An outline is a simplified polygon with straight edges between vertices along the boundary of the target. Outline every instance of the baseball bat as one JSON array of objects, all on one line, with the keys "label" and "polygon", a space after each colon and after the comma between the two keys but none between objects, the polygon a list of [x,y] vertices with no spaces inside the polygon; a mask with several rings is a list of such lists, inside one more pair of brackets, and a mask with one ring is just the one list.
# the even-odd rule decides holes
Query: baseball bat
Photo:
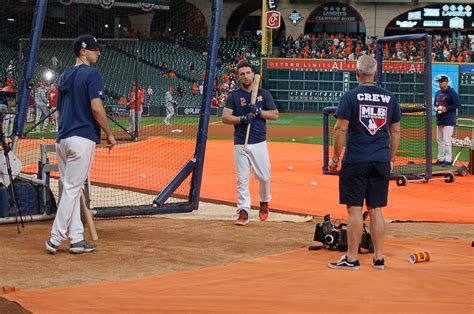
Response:
[{"label": "baseball bat", "polygon": [[85,218],[87,226],[89,230],[90,235],[93,241],[98,240],[98,236],[95,225],[91,213],[87,204],[86,198],[84,190],[82,190],[81,195],[81,211],[82,213]]},{"label": "baseball bat", "polygon": [[[259,74],[255,74],[255,75],[252,87],[251,97],[250,101],[250,105],[255,105],[256,103],[260,81],[260,76]],[[248,142],[251,127],[251,123],[250,122],[247,126],[246,135],[244,145],[244,151],[247,152]]]}]

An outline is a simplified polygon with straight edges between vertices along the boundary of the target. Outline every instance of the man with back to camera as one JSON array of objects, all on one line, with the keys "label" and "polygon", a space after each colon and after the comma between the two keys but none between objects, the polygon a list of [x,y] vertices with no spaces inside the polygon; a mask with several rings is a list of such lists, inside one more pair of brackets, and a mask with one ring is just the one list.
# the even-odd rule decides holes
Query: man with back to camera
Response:
[{"label": "man with back to camera", "polygon": [[73,42],[73,47],[76,58],[75,65],[67,68],[59,79],[58,84],[57,108],[59,123],[59,131],[57,136],[56,147],[59,163],[60,180],[63,187],[59,204],[51,232],[51,237],[45,243],[46,250],[53,254],[57,252],[62,242],[67,239],[67,233],[69,228],[70,252],[75,254],[93,252],[97,246],[84,240],[84,230],[80,210],[80,200],[82,187],[88,176],[93,159],[96,144],[100,144],[100,128],[105,132],[109,150],[115,145],[116,141],[109,126],[103,103],[105,97],[104,86],[100,72],[93,67],[98,61],[102,47],[92,35],[83,35],[76,38]]},{"label": "man with back to camera", "polygon": [[[228,95],[222,118],[223,123],[234,125],[234,158],[237,175],[237,193],[238,197],[237,210],[239,216],[235,223],[237,225],[246,225],[249,221],[249,212],[251,205],[249,187],[250,171],[253,170],[255,176],[259,182],[259,197],[260,203],[259,218],[263,221],[267,219],[269,214],[268,203],[271,199],[270,184],[270,161],[267,147],[266,136],[266,120],[278,120],[279,114],[272,97],[268,91],[259,88],[255,106],[251,106],[250,102],[252,87],[255,75],[252,66],[246,61],[241,61],[237,65],[238,78],[242,86]],[[251,122],[251,126],[248,142],[248,152],[244,153],[244,145],[247,127]]]},{"label": "man with back to camera", "polygon": [[442,75],[435,81],[438,81],[440,89],[436,92],[434,100],[434,110],[436,111],[437,125],[437,138],[438,148],[437,161],[433,164],[438,165],[448,166],[452,165],[452,151],[451,140],[454,130],[454,126],[456,125],[457,111],[461,107],[461,102],[459,97],[455,90],[448,84],[449,80],[447,76]]},{"label": "man with back to camera", "polygon": [[346,148],[339,177],[339,185],[340,203],[347,205],[348,215],[347,229],[348,245],[348,251],[339,261],[327,264],[330,268],[356,270],[360,269],[360,264],[358,258],[358,251],[362,236],[363,228],[362,209],[365,201],[370,217],[370,231],[374,244],[374,255],[372,266],[376,269],[384,269],[385,262],[383,254],[385,226],[381,208],[387,206],[389,179],[400,141],[400,128],[401,112],[399,104],[395,96],[384,89],[375,85],[374,80],[377,69],[377,62],[372,56],[364,55],[357,60],[356,74],[359,86],[342,96],[335,115],[337,119],[334,129],[334,154],[328,165],[329,170],[336,170],[339,162],[339,158],[346,140]]}]

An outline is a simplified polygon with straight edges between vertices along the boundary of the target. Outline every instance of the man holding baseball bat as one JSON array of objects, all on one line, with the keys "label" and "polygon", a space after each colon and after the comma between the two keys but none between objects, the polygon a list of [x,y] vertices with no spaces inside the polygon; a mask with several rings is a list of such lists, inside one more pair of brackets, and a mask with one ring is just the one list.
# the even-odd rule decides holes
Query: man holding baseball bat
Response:
[{"label": "man holding baseball bat", "polygon": [[258,88],[259,82],[259,75],[255,75],[251,64],[246,61],[242,61],[237,64],[237,71],[238,79],[241,84],[240,88],[229,94],[223,113],[222,122],[234,125],[234,158],[237,176],[237,193],[238,197],[237,206],[238,218],[235,222],[236,225],[246,225],[249,221],[249,211],[251,207],[251,202],[249,188],[250,172],[251,168],[259,182],[259,195],[260,205],[259,218],[263,221],[267,219],[269,214],[268,203],[271,199],[270,184],[270,162],[266,139],[266,120],[278,120],[279,113],[272,97],[268,91]]},{"label": "man holding baseball bat", "polygon": [[363,55],[357,60],[356,73],[359,86],[349,91],[341,98],[336,113],[336,123],[334,129],[334,153],[328,164],[328,170],[334,170],[338,168],[339,159],[346,140],[346,149],[339,176],[339,202],[346,205],[348,213],[347,231],[348,245],[348,251],[339,261],[327,264],[330,268],[356,270],[360,268],[358,253],[363,231],[363,217],[362,208],[365,201],[370,217],[370,230],[374,245],[374,256],[372,266],[376,269],[384,269],[383,249],[384,245],[384,220],[381,209],[387,205],[388,190],[390,174],[400,142],[400,128],[401,112],[399,104],[395,96],[388,91],[375,85],[374,80],[377,69],[377,62],[372,56]]},{"label": "man holding baseball bat", "polygon": [[105,97],[104,86],[100,72],[92,66],[96,64],[99,58],[102,45],[98,44],[96,39],[90,35],[83,35],[76,38],[73,43],[73,47],[76,58],[76,64],[66,69],[59,79],[57,106],[59,125],[56,147],[59,163],[60,180],[62,185],[62,191],[58,208],[51,232],[51,237],[45,243],[46,250],[53,254],[57,252],[61,244],[69,235],[70,243],[70,253],[85,253],[94,251],[97,246],[93,243],[89,243],[84,240],[84,228],[81,219],[80,207],[81,191],[90,169],[92,162],[96,145],[100,143],[100,128],[104,130],[108,144],[109,150],[117,143],[108,124],[107,117],[102,103]]}]

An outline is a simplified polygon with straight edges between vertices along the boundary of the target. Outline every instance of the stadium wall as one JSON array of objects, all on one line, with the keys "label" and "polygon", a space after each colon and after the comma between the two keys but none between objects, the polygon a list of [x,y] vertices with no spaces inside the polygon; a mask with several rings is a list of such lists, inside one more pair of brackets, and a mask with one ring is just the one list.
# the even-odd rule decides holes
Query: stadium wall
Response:
[{"label": "stadium wall", "polygon": [[[311,1],[277,0],[277,9],[281,14],[285,24],[286,30],[286,36],[292,35],[295,38],[304,32],[307,17],[316,9],[326,3],[339,3],[342,5],[350,6],[360,14],[365,25],[367,35],[383,37],[387,24],[399,15],[416,8],[423,7],[432,4],[440,4],[440,1],[417,3],[392,0],[384,1],[366,0],[352,1],[349,3],[338,1],[317,2]],[[240,7],[245,5],[244,1],[230,2],[225,1],[224,4],[224,10],[222,16],[222,26],[220,32],[220,37],[225,37],[226,33],[227,25],[232,14]],[[207,25],[210,25],[211,17],[208,8],[211,4],[208,0],[188,0],[188,2],[201,9],[206,19]],[[295,24],[290,21],[289,16],[295,10],[303,17],[299,22]],[[454,3],[461,4],[472,4],[472,0],[459,0]],[[249,15],[254,12],[248,12]]]},{"label": "stadium wall", "polygon": [[[340,98],[345,92],[357,86],[355,71],[356,61],[324,60],[277,58],[263,58],[261,64],[261,71],[265,88],[271,91],[279,110],[283,112],[322,112],[325,107],[337,106]],[[474,64],[444,63],[433,63],[433,90],[437,89],[437,83],[434,81],[437,75],[448,75],[454,88],[459,94],[461,98],[461,108],[459,114],[465,116],[474,116]],[[393,62],[388,70],[394,75],[404,77],[399,92],[392,90],[403,104],[424,104],[425,96],[423,92],[423,82],[415,83],[415,75],[422,72],[422,68],[417,68],[416,64],[408,65],[401,63]]]}]

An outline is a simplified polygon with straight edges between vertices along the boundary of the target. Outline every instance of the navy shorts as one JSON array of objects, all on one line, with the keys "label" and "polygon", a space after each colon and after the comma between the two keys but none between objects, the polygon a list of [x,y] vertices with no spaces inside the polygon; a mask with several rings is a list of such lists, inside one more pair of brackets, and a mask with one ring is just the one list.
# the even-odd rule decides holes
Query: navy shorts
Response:
[{"label": "navy shorts", "polygon": [[360,163],[343,163],[339,176],[339,183],[340,203],[352,206],[358,206],[363,207],[365,198],[366,207],[383,207],[387,205],[388,190],[390,174],[390,162],[364,162]]}]

